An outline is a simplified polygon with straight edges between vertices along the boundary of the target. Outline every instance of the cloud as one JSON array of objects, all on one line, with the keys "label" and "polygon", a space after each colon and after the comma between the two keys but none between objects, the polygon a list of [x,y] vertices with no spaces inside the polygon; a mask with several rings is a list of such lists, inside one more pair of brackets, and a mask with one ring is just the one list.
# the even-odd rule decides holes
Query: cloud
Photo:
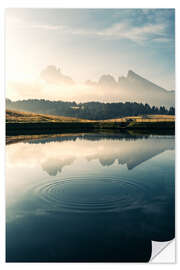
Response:
[{"label": "cloud", "polygon": [[150,23],[138,26],[125,22],[119,22],[121,23],[116,23],[108,27],[101,30],[94,29],[74,28],[69,27],[62,25],[33,25],[30,27],[35,28],[39,28],[43,30],[59,31],[63,34],[79,35],[84,36],[94,36],[99,38],[112,39],[116,39],[118,40],[123,39],[138,43],[142,43],[149,40],[154,41],[160,42],[163,41],[159,38],[164,37],[163,42],[168,39],[166,36],[166,24],[164,23],[159,23],[154,24]]},{"label": "cloud", "polygon": [[33,22],[29,22],[15,18],[15,20],[9,19],[8,22],[12,25],[19,28],[38,29],[44,31],[54,31],[62,35],[74,36],[75,35],[81,36],[92,37],[115,40],[129,40],[136,43],[142,45],[146,42],[157,42],[161,43],[168,42],[172,38],[169,32],[169,28],[172,23],[172,18],[173,10],[169,10],[135,9],[131,9],[129,10],[120,10],[116,13],[112,14],[112,19],[115,15],[116,20],[111,22],[107,25],[101,26],[101,29],[99,29],[97,20],[97,27],[85,25],[81,26],[73,25],[67,25],[63,21],[59,24],[51,24],[50,22],[44,23]]},{"label": "cloud", "polygon": [[70,77],[66,76],[61,73],[60,69],[56,68],[56,66],[50,65],[51,66],[47,66],[44,70],[41,71],[40,76],[41,78],[49,84],[65,84],[72,85],[74,83],[72,79]]},{"label": "cloud", "polygon": [[164,24],[149,24],[141,26],[134,26],[130,25],[127,23],[117,23],[119,24],[115,24],[109,28],[106,29],[100,32],[97,32],[97,35],[108,38],[117,39],[125,39],[130,40],[134,42],[139,43],[150,40],[154,40],[153,41],[157,39],[164,38],[166,35],[165,31],[166,27]]}]

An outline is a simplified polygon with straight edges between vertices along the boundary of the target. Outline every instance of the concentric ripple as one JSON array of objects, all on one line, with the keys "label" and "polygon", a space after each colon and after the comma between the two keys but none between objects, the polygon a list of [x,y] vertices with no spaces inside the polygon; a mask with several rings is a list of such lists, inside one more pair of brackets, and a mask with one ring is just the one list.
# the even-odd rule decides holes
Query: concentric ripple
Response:
[{"label": "concentric ripple", "polygon": [[31,191],[36,198],[40,199],[43,203],[43,205],[49,209],[55,209],[59,211],[92,212],[107,212],[118,211],[120,212],[128,209],[129,208],[133,209],[134,208],[140,207],[142,200],[143,202],[144,197],[147,192],[146,188],[142,186],[133,180],[117,177],[113,177],[113,179],[108,179],[108,177],[102,176],[97,177],[92,179],[85,177],[79,178],[73,177],[62,180],[56,180],[38,185],[34,187]]}]

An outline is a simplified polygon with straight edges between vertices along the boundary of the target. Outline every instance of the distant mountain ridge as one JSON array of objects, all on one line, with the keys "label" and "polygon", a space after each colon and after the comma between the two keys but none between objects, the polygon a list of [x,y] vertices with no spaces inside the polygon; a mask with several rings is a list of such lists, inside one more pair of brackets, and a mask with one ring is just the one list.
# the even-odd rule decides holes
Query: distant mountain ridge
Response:
[{"label": "distant mountain ridge", "polygon": [[[99,97],[103,98],[104,102],[96,101],[85,102],[65,101],[53,101],[42,99],[32,99],[13,101],[6,99],[6,109],[18,110],[37,113],[74,117],[93,120],[99,120],[115,118],[119,118],[127,116],[132,116],[152,114],[159,114],[163,115],[166,114],[175,115],[175,91],[169,91],[144,78],[130,69],[126,77],[122,76],[116,80],[111,74],[106,74],[101,76],[98,82],[87,81],[86,84],[90,85],[89,92],[93,93]],[[109,101],[113,99],[113,103]]]},{"label": "distant mountain ridge", "polygon": [[[168,107],[176,105],[175,104],[175,91],[169,91],[144,78],[133,71],[129,70],[126,78],[123,76],[118,78],[118,81],[115,80],[113,76],[109,74],[101,76],[98,83],[96,85],[102,89],[102,88],[107,91],[106,92],[111,90],[113,89],[123,102],[129,101],[132,102],[138,102],[147,103],[151,105],[152,106],[164,106]],[[93,83],[89,81],[88,81],[88,83]]]},{"label": "distant mountain ridge", "polygon": [[141,83],[145,83],[149,86],[153,87],[158,88],[159,91],[163,91],[168,92],[168,91],[152,82],[148,80],[137,74],[131,70],[130,71],[129,69],[128,74],[127,76],[128,80],[134,81],[138,81],[140,82],[141,80]]}]

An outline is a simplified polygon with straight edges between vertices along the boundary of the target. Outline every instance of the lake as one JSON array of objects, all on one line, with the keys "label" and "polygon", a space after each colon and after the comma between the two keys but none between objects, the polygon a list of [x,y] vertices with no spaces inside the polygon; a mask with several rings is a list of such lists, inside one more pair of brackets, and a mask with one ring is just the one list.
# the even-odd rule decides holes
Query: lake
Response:
[{"label": "lake", "polygon": [[6,261],[11,262],[148,262],[152,255],[152,241],[164,242],[174,239],[175,235],[175,143],[174,136],[111,134],[81,134],[65,135],[43,137],[11,143],[6,146]]}]

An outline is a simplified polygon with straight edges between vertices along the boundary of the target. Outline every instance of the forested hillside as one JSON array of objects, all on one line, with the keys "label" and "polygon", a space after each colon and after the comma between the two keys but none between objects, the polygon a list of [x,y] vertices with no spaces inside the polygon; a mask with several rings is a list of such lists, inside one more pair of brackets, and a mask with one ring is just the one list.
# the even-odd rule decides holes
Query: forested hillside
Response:
[{"label": "forested hillside", "polygon": [[106,119],[119,118],[127,116],[134,116],[151,114],[170,115],[175,115],[175,110],[173,106],[168,109],[163,106],[159,107],[151,106],[147,104],[138,103],[134,102],[116,103],[106,103],[94,102],[80,103],[72,102],[54,101],[34,99],[15,101],[11,101],[10,99],[6,99],[6,108],[9,109],[45,114],[56,115],[81,118],[85,119],[96,120],[102,120]]}]

